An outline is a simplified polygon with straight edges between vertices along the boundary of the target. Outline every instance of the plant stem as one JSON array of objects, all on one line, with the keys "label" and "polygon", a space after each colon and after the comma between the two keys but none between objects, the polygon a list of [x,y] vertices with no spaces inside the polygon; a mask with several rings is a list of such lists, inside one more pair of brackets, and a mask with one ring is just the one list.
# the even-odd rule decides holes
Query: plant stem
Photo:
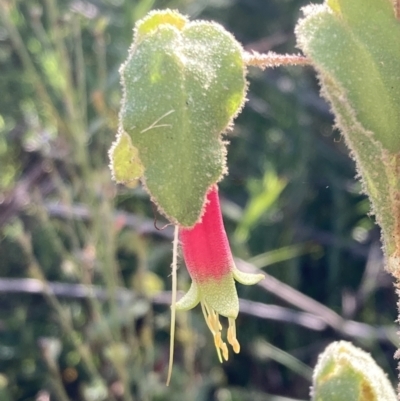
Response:
[{"label": "plant stem", "polygon": [[245,52],[243,56],[246,65],[258,67],[262,69],[283,66],[300,66],[309,65],[310,61],[305,57],[301,55],[284,55],[271,52],[266,53],[262,54],[255,52],[249,53]]}]

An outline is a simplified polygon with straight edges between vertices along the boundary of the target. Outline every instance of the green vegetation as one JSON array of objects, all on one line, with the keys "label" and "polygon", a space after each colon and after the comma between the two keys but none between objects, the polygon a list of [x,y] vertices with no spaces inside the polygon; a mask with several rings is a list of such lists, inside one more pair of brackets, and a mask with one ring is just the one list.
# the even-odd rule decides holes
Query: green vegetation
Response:
[{"label": "green vegetation", "polygon": [[[250,66],[248,99],[229,136],[228,175],[219,185],[226,228],[239,270],[250,272],[262,267],[267,278],[254,287],[237,286],[242,308],[236,323],[242,352],[221,365],[200,310],[177,314],[175,365],[170,387],[165,386],[169,354],[171,229],[153,207],[141,186],[116,187],[111,177],[107,152],[117,132],[121,94],[118,69],[126,59],[134,24],[152,8],[175,8],[191,17],[215,21],[231,32],[247,51],[295,53],[294,27],[307,0],[89,0],[0,0],[0,327],[0,399],[24,401],[42,400],[73,401],[117,400],[280,401],[308,400],[312,369],[324,348],[333,341],[345,339],[371,353],[393,383],[395,379],[396,299],[390,276],[383,272],[379,229],[369,214],[369,201],[360,192],[354,165],[338,132],[332,128],[333,118],[326,103],[319,97],[314,71],[308,67],[286,67],[261,71]],[[187,291],[190,281],[184,268],[178,270],[178,287]]]}]

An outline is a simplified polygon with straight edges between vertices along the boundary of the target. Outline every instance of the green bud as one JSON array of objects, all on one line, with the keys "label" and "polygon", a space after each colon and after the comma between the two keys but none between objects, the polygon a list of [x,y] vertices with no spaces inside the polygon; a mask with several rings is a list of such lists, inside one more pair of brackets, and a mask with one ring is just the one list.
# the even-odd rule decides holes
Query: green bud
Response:
[{"label": "green bud", "polygon": [[[231,34],[215,23],[200,21],[190,22],[183,16],[172,10],[153,12],[137,23],[128,58],[120,69],[123,94],[120,116],[120,128],[117,140],[110,151],[111,165],[115,180],[128,184],[140,175],[143,183],[161,212],[173,223],[187,227],[193,226],[201,217],[208,188],[220,180],[226,172],[226,143],[222,141],[221,134],[229,128],[233,119],[243,106],[246,91],[245,68],[241,47]],[[131,141],[125,138],[126,133]]]},{"label": "green bud", "polygon": [[349,342],[340,341],[331,343],[319,357],[318,362],[314,370],[312,396],[312,401],[396,401],[397,397],[388,379],[382,370],[375,362],[369,354],[360,349],[355,347]]}]

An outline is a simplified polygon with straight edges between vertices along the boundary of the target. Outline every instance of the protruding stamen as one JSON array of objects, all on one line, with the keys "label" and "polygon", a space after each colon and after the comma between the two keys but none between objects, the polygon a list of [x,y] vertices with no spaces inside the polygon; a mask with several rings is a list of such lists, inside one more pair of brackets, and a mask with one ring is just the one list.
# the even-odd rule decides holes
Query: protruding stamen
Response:
[{"label": "protruding stamen", "polygon": [[221,333],[219,332],[215,334],[214,337],[215,346],[218,348],[221,348],[221,344],[223,343],[221,336]]},{"label": "protruding stamen", "polygon": [[213,333],[213,331],[212,322],[208,312],[208,310],[205,303],[203,302],[200,303],[201,306],[204,318],[210,331]]},{"label": "protruding stamen", "polygon": [[211,308],[209,308],[210,318],[211,316],[212,322],[212,326],[215,332],[218,332],[222,330],[222,326],[219,321],[219,317],[217,313]]},{"label": "protruding stamen", "polygon": [[[223,359],[228,360],[229,354],[228,349],[226,343],[222,339],[221,330],[222,332],[222,326],[220,322],[218,313],[205,302],[203,301],[201,304],[202,310],[207,324],[214,337],[214,341],[220,363],[221,361],[222,363],[221,352]],[[236,337],[236,330],[235,319],[231,318],[228,318],[229,325],[227,332],[227,338],[228,342],[232,347],[235,353],[240,353],[240,345]]]},{"label": "protruding stamen", "polygon": [[222,353],[225,360],[226,361],[228,360],[229,356],[228,349],[226,343],[223,342],[221,348]]},{"label": "protruding stamen", "polygon": [[240,345],[236,337],[236,332],[235,319],[229,318],[228,317],[229,325],[228,329],[227,338],[228,342],[230,343],[235,353],[239,353],[240,351]]}]

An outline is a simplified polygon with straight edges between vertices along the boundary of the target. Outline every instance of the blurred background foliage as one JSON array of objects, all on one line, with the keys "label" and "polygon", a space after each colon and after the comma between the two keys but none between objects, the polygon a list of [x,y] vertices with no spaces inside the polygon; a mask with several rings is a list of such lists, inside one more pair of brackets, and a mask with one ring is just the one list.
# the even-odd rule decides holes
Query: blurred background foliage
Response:
[{"label": "blurred background foliage", "polygon": [[[109,176],[107,151],[116,133],[120,94],[118,67],[126,57],[134,23],[152,8],[176,8],[193,18],[213,19],[232,32],[247,50],[296,53],[293,29],[307,0],[0,0],[0,399],[6,401],[188,400],[205,401],[288,401],[309,399],[310,376],[318,354],[333,340],[346,339],[369,351],[395,382],[394,366],[396,301],[391,279],[383,270],[378,229],[369,213],[369,205],[356,179],[354,165],[338,132],[334,130],[329,108],[319,96],[314,72],[309,68],[249,69],[250,88],[247,104],[231,133],[228,160],[230,173],[220,185],[225,223],[240,270],[264,269],[267,278],[254,288],[238,286],[242,311],[238,320],[238,335],[243,350],[221,366],[218,362],[211,338],[199,310],[178,314],[175,367],[170,387],[165,386],[168,359],[171,243],[171,227],[158,231],[166,222],[156,215],[143,189],[116,187]],[[186,289],[189,280],[184,268],[180,268],[179,288]]]}]

